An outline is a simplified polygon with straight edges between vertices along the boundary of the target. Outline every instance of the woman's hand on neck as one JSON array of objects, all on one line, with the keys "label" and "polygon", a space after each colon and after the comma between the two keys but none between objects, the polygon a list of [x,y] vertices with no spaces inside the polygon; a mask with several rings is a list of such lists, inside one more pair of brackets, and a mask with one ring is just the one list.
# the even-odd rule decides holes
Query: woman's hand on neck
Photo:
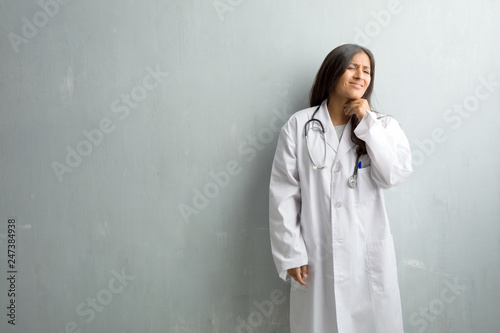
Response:
[{"label": "woman's hand on neck", "polygon": [[351,116],[346,115],[344,111],[344,106],[350,101],[348,98],[335,96],[333,93],[329,98],[327,107],[331,119],[334,126],[337,126],[347,124]]}]

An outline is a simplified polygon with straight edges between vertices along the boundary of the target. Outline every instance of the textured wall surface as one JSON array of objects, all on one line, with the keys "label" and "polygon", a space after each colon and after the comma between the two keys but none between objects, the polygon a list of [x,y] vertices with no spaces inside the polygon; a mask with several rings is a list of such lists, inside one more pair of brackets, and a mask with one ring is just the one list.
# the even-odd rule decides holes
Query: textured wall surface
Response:
[{"label": "textured wall surface", "polygon": [[289,0],[106,0],[66,0],[20,1],[0,0],[0,329],[1,333],[70,332],[212,332],[289,332],[289,285],[278,278],[270,252],[268,229],[268,180],[279,128],[292,113],[305,107],[313,78],[326,54],[339,44],[355,42],[370,47],[376,58],[375,109],[397,117],[411,142],[415,172],[406,182],[385,194],[396,246],[406,332],[498,332],[500,321],[500,179],[499,175],[500,107],[500,1],[445,0],[309,1]]}]

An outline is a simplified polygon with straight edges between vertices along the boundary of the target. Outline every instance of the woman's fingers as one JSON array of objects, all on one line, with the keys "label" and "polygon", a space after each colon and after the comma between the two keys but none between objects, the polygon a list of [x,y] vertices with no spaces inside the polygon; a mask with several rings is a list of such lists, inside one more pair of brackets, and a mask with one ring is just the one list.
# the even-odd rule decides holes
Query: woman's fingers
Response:
[{"label": "woman's fingers", "polygon": [[298,266],[297,268],[293,268],[288,270],[289,275],[293,278],[298,281],[298,279],[300,276],[300,269]]},{"label": "woman's fingers", "polygon": [[301,266],[301,268],[302,278],[306,278],[308,274],[308,267],[306,264],[305,266]]},{"label": "woman's fingers", "polygon": [[301,275],[299,274],[295,280],[302,285],[306,286],[306,282],[302,279]]},{"label": "woman's fingers", "polygon": [[307,285],[305,281],[302,279],[307,277],[307,265],[303,266],[294,268],[288,270],[288,274],[293,278],[299,283],[305,286]]},{"label": "woman's fingers", "polygon": [[369,108],[368,103],[367,101],[363,99],[358,99],[360,100],[353,100],[349,102],[344,105],[344,113],[349,116],[356,114],[359,119],[361,120],[366,114],[366,110],[370,109]]}]

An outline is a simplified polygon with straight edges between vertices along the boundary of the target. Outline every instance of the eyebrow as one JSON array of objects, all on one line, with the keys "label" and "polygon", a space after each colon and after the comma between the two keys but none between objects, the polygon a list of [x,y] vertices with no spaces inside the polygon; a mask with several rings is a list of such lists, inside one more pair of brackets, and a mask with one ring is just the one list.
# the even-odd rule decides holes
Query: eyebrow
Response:
[{"label": "eyebrow", "polygon": [[[359,64],[352,62],[351,61],[351,65],[359,66]],[[363,66],[363,68],[370,69],[370,67],[368,66]]]}]

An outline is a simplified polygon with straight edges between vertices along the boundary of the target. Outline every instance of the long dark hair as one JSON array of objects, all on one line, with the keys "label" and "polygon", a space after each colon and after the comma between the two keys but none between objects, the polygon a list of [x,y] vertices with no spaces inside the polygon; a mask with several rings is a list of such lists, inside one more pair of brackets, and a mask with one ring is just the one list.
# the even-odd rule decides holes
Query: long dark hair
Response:
[{"label": "long dark hair", "polygon": [[[345,44],[337,47],[328,54],[324,60],[317,74],[313,85],[310,92],[310,107],[320,105],[324,100],[329,98],[340,78],[351,63],[352,59],[357,53],[362,52],[366,53],[370,60],[370,71],[371,81],[362,98],[367,100],[371,110],[372,109],[371,98],[374,85],[375,71],[375,62],[372,52],[366,48],[356,44]],[[366,145],[364,141],[360,139],[355,135],[354,130],[359,123],[359,119],[355,115],[351,117],[351,139],[358,147],[358,153],[362,154],[366,154]]]}]

